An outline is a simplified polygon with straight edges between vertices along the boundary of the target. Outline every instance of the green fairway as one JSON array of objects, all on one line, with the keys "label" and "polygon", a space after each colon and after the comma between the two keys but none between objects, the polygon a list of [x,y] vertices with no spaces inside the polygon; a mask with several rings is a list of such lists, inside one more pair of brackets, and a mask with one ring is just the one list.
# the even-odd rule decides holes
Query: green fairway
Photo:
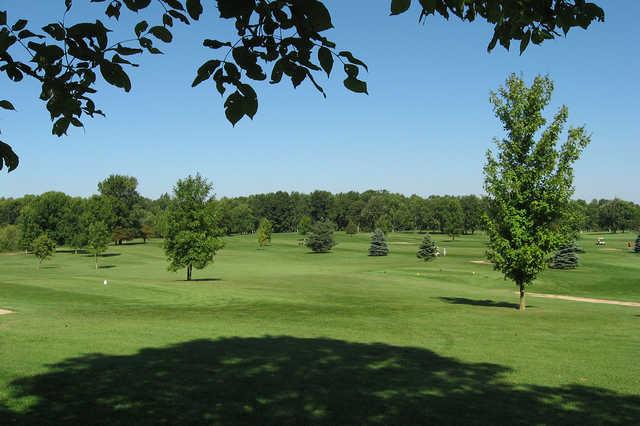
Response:
[{"label": "green fairway", "polygon": [[[638,424],[640,413],[640,308],[528,297],[526,313],[518,312],[516,288],[484,262],[484,236],[433,237],[448,254],[426,264],[415,257],[422,234],[398,233],[389,235],[389,257],[368,257],[369,233],[350,236],[338,233],[338,245],[329,254],[312,254],[298,244],[298,234],[274,234],[271,246],[259,250],[254,236],[229,237],[213,266],[194,272],[195,282],[184,282],[185,274],[168,272],[160,241],[111,247],[96,271],[89,256],[60,251],[36,271],[36,258],[22,254],[0,254],[0,307],[16,313],[0,316],[0,424],[359,424],[474,423],[517,424]],[[585,249],[579,269],[568,271],[546,270],[530,291],[640,302],[640,257],[625,247],[634,235],[628,234],[584,234],[579,244]],[[596,248],[595,239],[604,235],[607,248]]]}]

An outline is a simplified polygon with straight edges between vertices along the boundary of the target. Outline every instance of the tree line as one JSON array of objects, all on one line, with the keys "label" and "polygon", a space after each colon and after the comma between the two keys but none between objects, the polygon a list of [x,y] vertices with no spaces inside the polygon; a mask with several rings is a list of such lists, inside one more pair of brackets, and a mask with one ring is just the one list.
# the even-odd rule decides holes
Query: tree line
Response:
[{"label": "tree line", "polygon": [[[211,206],[209,210],[216,225],[225,235],[254,233],[262,219],[268,219],[274,232],[299,232],[319,221],[331,221],[337,230],[356,232],[371,232],[378,228],[386,232],[417,230],[443,233],[453,238],[460,234],[471,234],[484,228],[483,217],[487,208],[486,198],[474,195],[421,197],[417,195],[408,196],[383,190],[354,191],[333,194],[327,191],[317,190],[308,194],[282,191],[238,197],[211,198],[208,202]],[[105,228],[111,242],[118,244],[138,238],[167,237],[168,209],[174,198],[166,193],[154,200],[141,196],[137,189],[139,183],[134,176],[111,175],[97,185],[98,194],[85,198],[70,196],[62,192],[49,192],[17,198],[0,198],[0,250],[31,250],[33,241],[45,232],[57,245],[84,249],[92,238],[91,227],[98,223]],[[640,227],[640,205],[616,198],[611,200],[572,200],[569,221],[575,230],[622,232]]]}]

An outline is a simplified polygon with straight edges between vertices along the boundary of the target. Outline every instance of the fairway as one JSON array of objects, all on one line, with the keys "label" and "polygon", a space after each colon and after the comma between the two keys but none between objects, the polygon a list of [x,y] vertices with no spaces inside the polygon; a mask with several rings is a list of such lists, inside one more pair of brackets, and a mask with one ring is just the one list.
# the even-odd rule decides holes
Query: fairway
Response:
[{"label": "fairway", "polygon": [[[15,311],[0,318],[0,424],[229,424],[348,424],[483,423],[506,424],[631,424],[640,421],[640,308],[528,297],[526,312],[517,312],[516,288],[484,262],[484,235],[462,236],[453,241],[442,235],[433,235],[439,246],[447,248],[447,256],[428,263],[414,257],[422,234],[396,233],[389,235],[389,257],[368,257],[369,233],[352,236],[337,233],[338,245],[329,254],[313,254],[298,245],[298,234],[274,234],[271,246],[258,250],[255,236],[231,236],[211,267],[194,271],[194,281],[186,283],[184,271],[168,273],[161,241],[110,247],[96,271],[91,257],[61,250],[36,272],[36,258],[22,254],[0,254],[0,308]],[[585,249],[579,269],[567,271],[547,270],[531,288],[533,292],[640,302],[640,258],[625,247],[632,234],[584,234],[579,244]],[[607,248],[596,248],[595,239],[602,235],[607,239]]]}]

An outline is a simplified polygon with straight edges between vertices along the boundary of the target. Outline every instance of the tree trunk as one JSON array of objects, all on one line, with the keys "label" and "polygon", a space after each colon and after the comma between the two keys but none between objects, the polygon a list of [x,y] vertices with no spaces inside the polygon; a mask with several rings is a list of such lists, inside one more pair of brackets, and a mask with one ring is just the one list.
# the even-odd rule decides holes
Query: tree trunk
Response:
[{"label": "tree trunk", "polygon": [[95,254],[95,268],[97,271],[98,267],[98,257],[96,252]]},{"label": "tree trunk", "polygon": [[187,281],[191,281],[192,275],[192,266],[190,263],[187,267]]},{"label": "tree trunk", "polygon": [[526,307],[525,300],[525,287],[523,283],[520,283],[519,286],[520,296],[519,309],[520,311],[524,311]]}]

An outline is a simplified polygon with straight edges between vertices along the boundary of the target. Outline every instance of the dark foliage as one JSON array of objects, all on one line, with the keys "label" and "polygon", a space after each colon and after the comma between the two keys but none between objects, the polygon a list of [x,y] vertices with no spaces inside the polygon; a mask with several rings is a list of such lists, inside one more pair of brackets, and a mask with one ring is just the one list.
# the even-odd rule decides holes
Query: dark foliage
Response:
[{"label": "dark foliage", "polygon": [[386,240],[384,232],[380,229],[376,229],[372,235],[371,240],[371,244],[369,250],[369,256],[388,256],[389,250]]},{"label": "dark foliage", "polygon": [[551,260],[549,267],[553,269],[574,269],[578,266],[579,262],[578,253],[580,249],[574,244],[568,244],[560,247]]},{"label": "dark foliage", "polygon": [[425,261],[429,261],[435,259],[438,253],[438,247],[429,234],[426,234],[423,239],[421,243],[418,251],[416,255],[419,259],[423,259]]},{"label": "dark foliage", "polygon": [[336,244],[334,237],[334,225],[327,221],[320,221],[312,225],[308,233],[306,240],[306,246],[314,252],[321,253],[329,252]]}]

